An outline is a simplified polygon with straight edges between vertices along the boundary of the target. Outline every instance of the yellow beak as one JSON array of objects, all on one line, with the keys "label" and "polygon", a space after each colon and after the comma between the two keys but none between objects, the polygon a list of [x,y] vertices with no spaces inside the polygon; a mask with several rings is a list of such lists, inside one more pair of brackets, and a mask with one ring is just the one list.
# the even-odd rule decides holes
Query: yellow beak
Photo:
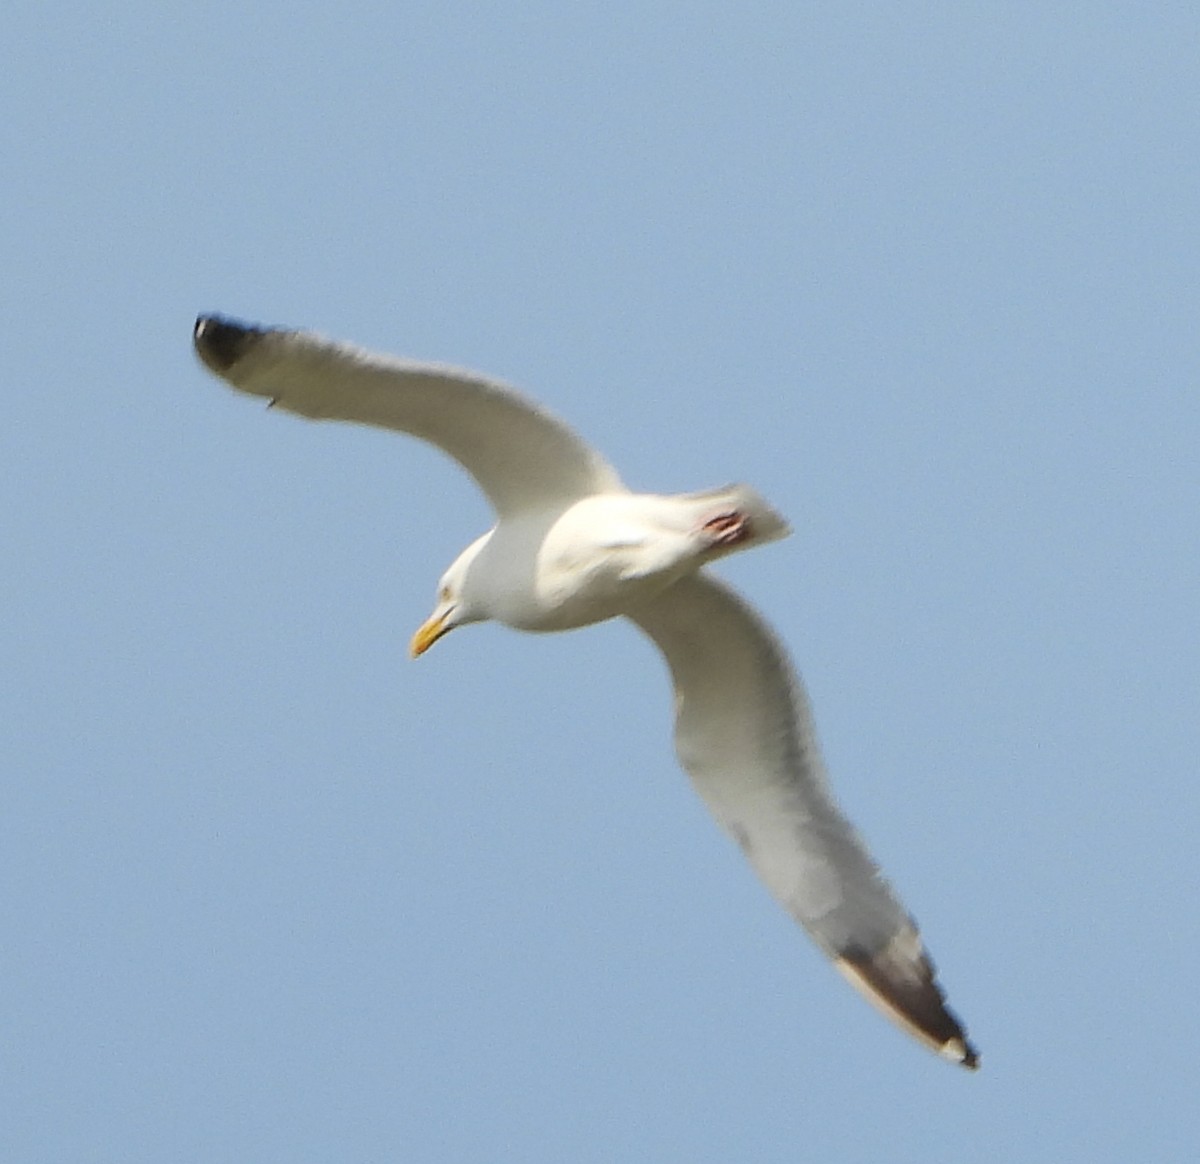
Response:
[{"label": "yellow beak", "polygon": [[451,629],[447,624],[450,614],[449,610],[437,611],[418,628],[410,643],[410,653],[412,658],[417,658],[430,648],[434,643]]}]

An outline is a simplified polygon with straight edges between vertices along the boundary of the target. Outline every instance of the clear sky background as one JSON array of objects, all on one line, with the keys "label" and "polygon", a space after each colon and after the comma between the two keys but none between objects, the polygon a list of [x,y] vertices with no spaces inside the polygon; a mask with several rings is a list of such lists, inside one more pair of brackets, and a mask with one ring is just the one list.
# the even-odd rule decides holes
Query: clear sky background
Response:
[{"label": "clear sky background", "polygon": [[[1197,333],[1200,15],[1189,4],[86,4],[18,5],[3,27],[0,319],[0,1158],[16,1162],[405,1161],[1191,1161],[1200,1138],[1197,1074],[1200,407]],[[832,973],[707,817],[673,760],[665,669],[630,626],[535,638],[488,626],[459,632],[415,664],[405,654],[446,563],[489,522],[473,484],[437,452],[389,433],[304,423],[234,396],[199,368],[189,346],[194,315],[216,310],[478,368],[518,383],[573,422],[641,489],[688,490],[746,478],[792,518],[795,535],[723,569],[773,620],[807,679],[837,792],[921,923],[952,1000],[983,1052],[978,1076],[944,1064],[898,1033]]]}]

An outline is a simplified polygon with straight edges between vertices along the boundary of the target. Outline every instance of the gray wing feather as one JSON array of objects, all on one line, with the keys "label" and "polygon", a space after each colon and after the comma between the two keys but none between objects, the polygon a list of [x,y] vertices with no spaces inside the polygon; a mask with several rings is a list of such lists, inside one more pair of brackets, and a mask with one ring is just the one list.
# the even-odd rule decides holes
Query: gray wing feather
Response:
[{"label": "gray wing feather", "polygon": [[532,508],[563,505],[594,493],[626,491],[614,469],[562,421],[512,388],[478,374],[441,365],[408,361],[325,339],[313,333],[259,327],[209,315],[196,320],[195,344],[199,357],[215,373],[240,391],[268,398],[275,406],[309,418],[356,422],[404,432],[434,444],[456,459],[476,480],[500,516]]},{"label": "gray wing feather", "polygon": [[910,1033],[948,1057],[973,1067],[978,1059],[957,1020],[947,1009],[911,918],[831,795],[817,744],[808,699],[783,647],[759,615],[737,594],[705,572],[686,577],[629,615],[664,654],[673,678],[676,700],[675,740],[680,761],[718,822],[734,837],[767,887],[861,991]]}]

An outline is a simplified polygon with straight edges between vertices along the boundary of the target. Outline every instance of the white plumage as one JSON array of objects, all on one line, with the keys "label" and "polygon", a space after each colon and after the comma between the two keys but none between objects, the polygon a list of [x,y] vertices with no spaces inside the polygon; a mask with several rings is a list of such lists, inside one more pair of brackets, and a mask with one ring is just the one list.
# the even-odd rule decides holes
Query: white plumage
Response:
[{"label": "white plumage", "polygon": [[379,355],[303,332],[254,327],[217,317],[200,317],[195,326],[195,346],[202,362],[231,385],[305,417],[369,423],[418,436],[444,449],[471,473],[495,508],[498,524],[465,549],[441,578],[436,609],[413,638],[413,653],[419,655],[450,629],[487,618],[535,632],[567,629],[618,616],[629,617],[656,643],[668,662],[676,693],[676,744],[680,760],[718,822],[735,838],[766,885],[850,980],[899,1025],[942,1055],[973,1069],[979,1057],[945,1001],[915,926],[829,792],[804,691],[781,644],[756,611],[704,567],[721,556],[786,535],[786,522],[746,485],[672,497],[631,493],[611,466],[563,423],[511,388],[474,373]]}]

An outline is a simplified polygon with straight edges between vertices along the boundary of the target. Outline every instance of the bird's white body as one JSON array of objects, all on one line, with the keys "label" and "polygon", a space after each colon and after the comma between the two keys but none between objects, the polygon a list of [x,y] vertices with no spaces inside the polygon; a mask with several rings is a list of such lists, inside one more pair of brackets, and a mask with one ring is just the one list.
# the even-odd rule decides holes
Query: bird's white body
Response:
[{"label": "bird's white body", "polygon": [[657,644],[669,665],[676,693],[676,743],[680,761],[719,823],[737,841],[768,888],[852,982],[904,1029],[946,1057],[973,1068],[979,1057],[945,1003],[916,927],[829,792],[805,694],[785,650],[760,615],[705,568],[720,556],[785,536],[787,523],[747,486],[668,496],[631,493],[605,459],[556,418],[511,388],[471,372],[381,356],[303,332],[257,328],[206,316],[196,324],[195,345],[204,364],[235,387],[303,416],[381,425],[429,440],[450,454],[477,479],[497,513],[497,525],[468,546],[442,576],[435,610],[412,641],[417,655],[454,627],[489,619],[526,631],[561,631],[620,616],[629,617]]},{"label": "bird's white body", "polygon": [[[735,550],[784,536],[788,526],[754,492],[740,485],[701,494],[662,496],[624,492],[597,494],[572,503],[560,513],[536,512],[501,522],[480,548],[467,573],[467,587],[475,570],[488,578],[490,618],[526,632],[573,629],[621,615],[700,566]],[[716,545],[703,534],[705,520],[732,512],[744,514],[748,520],[746,537],[738,545]]]}]

